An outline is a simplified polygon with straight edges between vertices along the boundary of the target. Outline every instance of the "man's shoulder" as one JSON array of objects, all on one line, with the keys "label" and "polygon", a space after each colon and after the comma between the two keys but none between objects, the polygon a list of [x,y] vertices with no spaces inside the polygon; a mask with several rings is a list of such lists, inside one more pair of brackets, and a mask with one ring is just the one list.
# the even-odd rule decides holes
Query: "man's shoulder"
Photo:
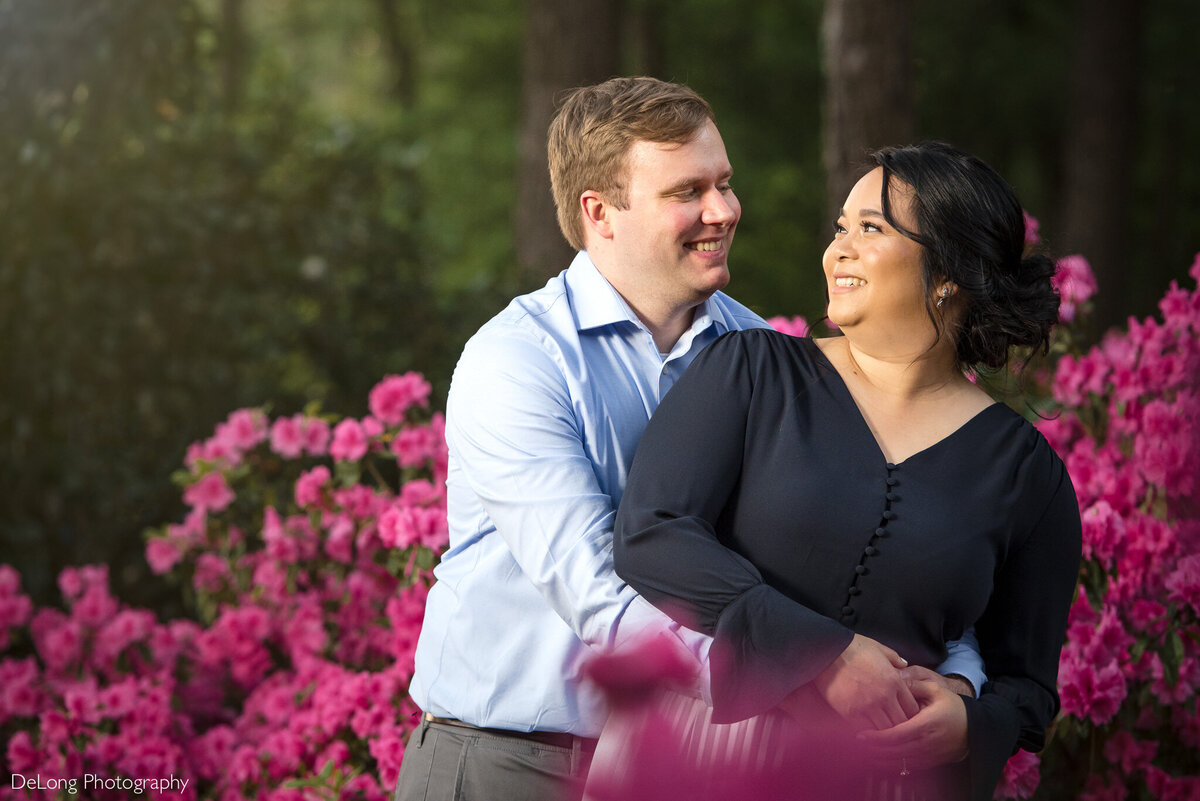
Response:
[{"label": "man's shoulder", "polygon": [[712,298],[712,303],[724,319],[728,330],[734,331],[770,328],[769,324],[758,314],[743,304],[723,292],[716,292]]},{"label": "man's shoulder", "polygon": [[542,288],[514,298],[498,313],[480,327],[466,342],[455,371],[455,378],[465,372],[480,372],[488,374],[527,372],[531,378],[535,373],[552,372],[566,346],[565,341],[575,335],[575,325],[562,275],[554,277]]}]

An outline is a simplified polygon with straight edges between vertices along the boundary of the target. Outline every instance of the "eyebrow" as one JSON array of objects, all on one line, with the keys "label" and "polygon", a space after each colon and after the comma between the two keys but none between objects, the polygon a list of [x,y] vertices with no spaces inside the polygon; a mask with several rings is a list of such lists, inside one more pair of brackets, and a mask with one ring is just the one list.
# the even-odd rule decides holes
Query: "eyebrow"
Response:
[{"label": "eyebrow", "polygon": [[[692,187],[700,183],[704,183],[706,179],[699,177],[692,177],[680,180],[675,184],[663,190],[660,195],[665,197],[679,192]],[[718,183],[731,180],[733,175],[732,169],[720,175],[717,180]]]},{"label": "eyebrow", "polygon": [[[873,208],[864,208],[859,210],[859,216],[862,217],[871,216],[883,218],[884,216],[882,212]],[[848,216],[845,207],[839,209],[839,216]]]}]

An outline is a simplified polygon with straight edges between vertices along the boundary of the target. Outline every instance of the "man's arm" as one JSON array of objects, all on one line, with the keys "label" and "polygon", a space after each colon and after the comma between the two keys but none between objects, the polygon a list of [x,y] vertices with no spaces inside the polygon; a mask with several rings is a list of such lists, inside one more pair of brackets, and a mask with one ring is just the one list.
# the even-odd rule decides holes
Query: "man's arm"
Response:
[{"label": "man's arm", "polygon": [[[613,647],[646,630],[678,629],[671,620],[640,598],[613,570],[611,544],[615,508],[612,498],[599,487],[596,470],[585,449],[583,432],[576,410],[579,399],[572,397],[551,345],[540,340],[537,332],[499,327],[469,342],[455,371],[447,408],[447,442],[473,494],[477,497],[525,577],[583,642],[596,647]],[[693,639],[693,653],[707,645],[703,638]]]},{"label": "man's arm", "polygon": [[978,697],[980,690],[987,680],[984,663],[980,655],[978,642],[973,626],[963,633],[962,639],[947,642],[948,655],[945,661],[935,671],[951,682],[948,687],[958,693],[972,697]]}]

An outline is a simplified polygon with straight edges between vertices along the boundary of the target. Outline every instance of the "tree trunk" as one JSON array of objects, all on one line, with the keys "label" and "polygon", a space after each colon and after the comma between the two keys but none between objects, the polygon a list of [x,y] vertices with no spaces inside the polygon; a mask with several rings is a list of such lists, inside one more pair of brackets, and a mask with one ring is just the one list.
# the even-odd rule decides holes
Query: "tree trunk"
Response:
[{"label": "tree trunk", "polygon": [[245,73],[246,47],[244,25],[242,16],[243,0],[221,0],[221,35],[220,39],[222,96],[227,119],[231,120],[235,116],[241,105]]},{"label": "tree trunk", "polygon": [[839,209],[859,174],[869,152],[882,146],[909,143],[915,129],[914,83],[911,50],[912,0],[827,0],[822,25],[823,59],[826,81],[826,99],[823,123],[823,160],[826,173],[826,195],[829,210]]},{"label": "tree trunk", "polygon": [[1076,36],[1064,146],[1065,183],[1062,233],[1055,245],[1056,254],[1079,253],[1087,257],[1099,282],[1092,321],[1099,331],[1121,321],[1122,308],[1131,290],[1127,243],[1130,233],[1130,201],[1132,194],[1138,103],[1139,49],[1143,19],[1140,0],[1114,0],[1100,4],[1079,1],[1078,6]]},{"label": "tree trunk", "polygon": [[518,143],[519,154],[517,200],[514,218],[519,284],[530,289],[567,266],[572,253],[557,226],[546,160],[546,135],[555,107],[555,97],[564,89],[602,81],[617,74],[619,66],[619,37],[620,5],[614,2],[600,3],[577,0],[528,0],[523,65],[522,107]]},{"label": "tree trunk", "polygon": [[413,33],[415,26],[411,9],[402,7],[401,0],[376,0],[379,11],[381,33],[387,53],[390,75],[390,96],[405,109],[412,109],[416,95],[416,51]]},{"label": "tree trunk", "polygon": [[625,28],[622,34],[625,53],[632,74],[645,75],[666,79],[665,72],[661,32],[664,9],[662,0],[641,0],[629,6],[625,18]]}]

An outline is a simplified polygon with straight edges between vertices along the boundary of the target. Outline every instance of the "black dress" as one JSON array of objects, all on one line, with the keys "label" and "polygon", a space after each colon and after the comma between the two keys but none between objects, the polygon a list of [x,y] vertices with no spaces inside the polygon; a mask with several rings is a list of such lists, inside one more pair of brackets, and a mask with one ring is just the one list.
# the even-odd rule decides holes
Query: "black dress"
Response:
[{"label": "black dress", "polygon": [[911,663],[934,668],[946,657],[945,645],[974,624],[989,680],[978,699],[966,699],[970,753],[968,765],[971,798],[989,799],[1005,762],[1018,746],[1037,751],[1058,708],[1057,666],[1079,567],[1081,536],[1077,499],[1063,464],[1037,429],[1001,403],[986,408],[949,436],[898,464],[889,465],[841,378],[813,341],[764,330],[729,333],[705,350],[664,399],[642,438],[617,517],[614,553],[617,572],[645,597],[690,626],[714,636],[712,660],[713,721],[728,722],[764,712],[825,669],[858,632],[894,648]]}]

